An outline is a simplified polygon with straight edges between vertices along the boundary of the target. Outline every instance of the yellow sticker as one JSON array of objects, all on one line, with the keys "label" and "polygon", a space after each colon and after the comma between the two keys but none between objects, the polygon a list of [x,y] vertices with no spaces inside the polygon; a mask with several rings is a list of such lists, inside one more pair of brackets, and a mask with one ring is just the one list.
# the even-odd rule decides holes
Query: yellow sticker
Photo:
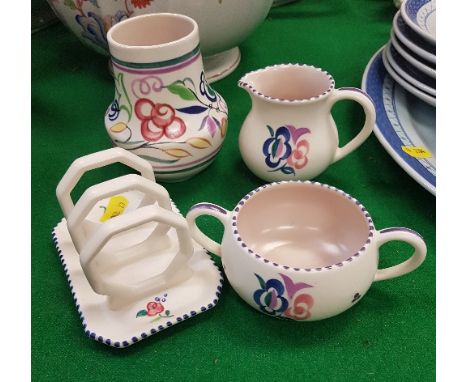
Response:
[{"label": "yellow sticker", "polygon": [[103,214],[100,219],[100,222],[104,222],[108,220],[109,219],[122,214],[125,210],[129,203],[127,198],[123,196],[117,195],[119,196],[114,196],[110,198],[107,207],[106,206],[105,211]]},{"label": "yellow sticker", "polygon": [[415,158],[431,158],[432,154],[428,149],[424,147],[406,146],[401,146],[402,150],[409,155]]}]

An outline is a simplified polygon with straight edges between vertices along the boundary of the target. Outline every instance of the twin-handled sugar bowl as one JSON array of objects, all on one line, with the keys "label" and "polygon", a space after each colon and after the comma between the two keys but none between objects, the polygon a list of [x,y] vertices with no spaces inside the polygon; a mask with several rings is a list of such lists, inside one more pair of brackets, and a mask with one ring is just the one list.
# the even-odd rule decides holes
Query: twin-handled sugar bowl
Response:
[{"label": "twin-handled sugar bowl", "polygon": [[[193,206],[187,215],[187,221],[193,238],[215,255],[220,256],[226,276],[234,289],[251,306],[264,313],[276,317],[307,321],[324,319],[338,314],[352,307],[367,291],[373,282],[398,277],[414,270],[425,260],[426,246],[420,235],[407,228],[390,228],[377,230],[369,213],[356,199],[337,188],[314,182],[294,182],[290,181],[270,184],[260,187],[246,195],[231,212],[212,203],[200,203]],[[405,241],[415,249],[413,255],[403,263],[379,270],[379,247],[385,243],[393,240]],[[201,215],[210,215],[220,220],[224,226],[224,233],[221,244],[216,243],[201,232],[194,221]]]}]

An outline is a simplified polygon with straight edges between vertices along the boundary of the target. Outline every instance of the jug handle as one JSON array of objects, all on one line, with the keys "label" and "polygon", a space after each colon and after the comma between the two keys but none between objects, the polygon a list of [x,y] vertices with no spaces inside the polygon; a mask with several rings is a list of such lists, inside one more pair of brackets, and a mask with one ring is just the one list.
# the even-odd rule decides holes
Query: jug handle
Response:
[{"label": "jug handle", "polygon": [[[83,221],[90,212],[97,202],[105,198],[110,197],[129,190],[136,190],[145,194],[145,200],[151,201],[159,204],[159,206],[169,211],[172,211],[172,206],[168,192],[164,187],[152,181],[135,174],[129,174],[103,182],[88,188],[79,199],[69,216],[67,220],[68,229],[76,248],[79,252],[84,245],[86,240],[80,226]],[[170,227],[159,223],[153,233],[157,235],[163,235],[169,231]]]},{"label": "jug handle", "polygon": [[[116,296],[123,295],[130,296],[163,289],[169,285],[170,281],[178,272],[183,270],[183,266],[187,264],[194,251],[193,243],[188,230],[187,223],[182,216],[171,211],[153,205],[140,208],[128,214],[118,216],[105,222],[85,245],[80,253],[80,263],[85,274],[93,290],[99,289],[99,294],[104,294],[110,296]],[[179,243],[178,249],[177,253],[167,268],[160,273],[136,284],[124,286],[124,287],[119,284],[106,284],[107,290],[102,290],[99,275],[92,260],[96,258],[102,249],[112,237],[118,234],[150,222],[155,222],[175,228]]]},{"label": "jug handle", "polygon": [[76,159],[70,166],[59,183],[56,189],[56,195],[64,215],[67,219],[74,206],[71,196],[72,191],[82,177],[87,171],[99,168],[114,163],[122,163],[140,172],[143,177],[155,183],[155,180],[153,168],[149,162],[124,149],[115,147],[113,148],[93,153]]},{"label": "jug handle", "polygon": [[217,256],[221,257],[221,245],[210,238],[200,231],[196,223],[197,217],[204,215],[215,217],[223,223],[224,229],[228,227],[231,212],[215,204],[205,202],[199,203],[192,206],[186,216],[188,226],[190,233],[195,241],[210,252]]},{"label": "jug handle", "polygon": [[334,90],[328,99],[329,104],[331,109],[335,103],[341,100],[352,100],[358,102],[362,107],[365,113],[365,120],[364,125],[358,134],[344,146],[336,149],[332,163],[336,162],[352,152],[362,144],[369,136],[372,132],[375,125],[376,115],[374,104],[371,98],[362,90],[358,88],[348,87],[342,87]]},{"label": "jug handle", "polygon": [[380,230],[377,235],[376,239],[378,247],[390,241],[402,241],[407,243],[414,248],[414,252],[410,258],[399,264],[386,268],[378,269],[374,277],[374,281],[379,281],[398,277],[408,273],[420,266],[425,259],[427,251],[426,245],[422,237],[416,232],[407,228],[394,227]]}]

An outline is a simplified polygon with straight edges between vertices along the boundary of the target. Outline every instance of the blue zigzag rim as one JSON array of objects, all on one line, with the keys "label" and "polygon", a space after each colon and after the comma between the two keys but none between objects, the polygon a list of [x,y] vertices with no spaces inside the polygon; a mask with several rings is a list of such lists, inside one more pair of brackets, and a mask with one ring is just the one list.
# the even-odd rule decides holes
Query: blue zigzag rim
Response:
[{"label": "blue zigzag rim", "polygon": [[[130,339],[122,341],[115,341],[109,338],[105,338],[88,329],[88,325],[85,317],[80,308],[80,305],[76,296],[64,258],[57,239],[56,231],[58,224],[56,225],[52,231],[52,239],[57,251],[66,276],[69,287],[82,324],[83,329],[88,337],[94,340],[112,347],[119,348],[125,348],[166,329],[172,326],[213,308],[218,302],[221,294],[224,278],[219,268],[213,260],[211,256],[207,254],[219,273],[219,284],[217,287],[216,298],[210,303],[199,308],[199,313],[193,310],[188,314],[184,314],[175,318],[175,322],[167,321],[166,323],[153,328],[148,332],[142,332],[138,337],[134,336]],[[173,205],[176,212],[180,211]],[[204,248],[205,253],[207,253]]]}]

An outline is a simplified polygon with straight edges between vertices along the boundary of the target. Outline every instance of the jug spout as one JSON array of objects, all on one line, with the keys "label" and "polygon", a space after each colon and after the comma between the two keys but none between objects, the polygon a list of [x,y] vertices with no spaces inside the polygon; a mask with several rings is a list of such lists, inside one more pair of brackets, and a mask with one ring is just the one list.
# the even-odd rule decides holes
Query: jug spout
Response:
[{"label": "jug spout", "polygon": [[334,79],[325,71],[316,67],[300,64],[281,64],[270,66],[245,74],[238,82],[238,86],[245,89],[253,97],[262,99],[269,102],[285,104],[285,105],[296,104],[303,104],[317,101],[327,96],[334,88]]},{"label": "jug spout", "polygon": [[246,73],[238,82],[238,86],[246,91],[250,95],[253,105],[266,103],[270,100],[269,96],[265,95],[263,87],[262,88],[263,78],[262,73],[269,69],[267,68]]},{"label": "jug spout", "polygon": [[254,94],[255,92],[254,84],[251,81],[251,72],[244,75],[238,82],[238,86],[243,89],[250,94]]}]

